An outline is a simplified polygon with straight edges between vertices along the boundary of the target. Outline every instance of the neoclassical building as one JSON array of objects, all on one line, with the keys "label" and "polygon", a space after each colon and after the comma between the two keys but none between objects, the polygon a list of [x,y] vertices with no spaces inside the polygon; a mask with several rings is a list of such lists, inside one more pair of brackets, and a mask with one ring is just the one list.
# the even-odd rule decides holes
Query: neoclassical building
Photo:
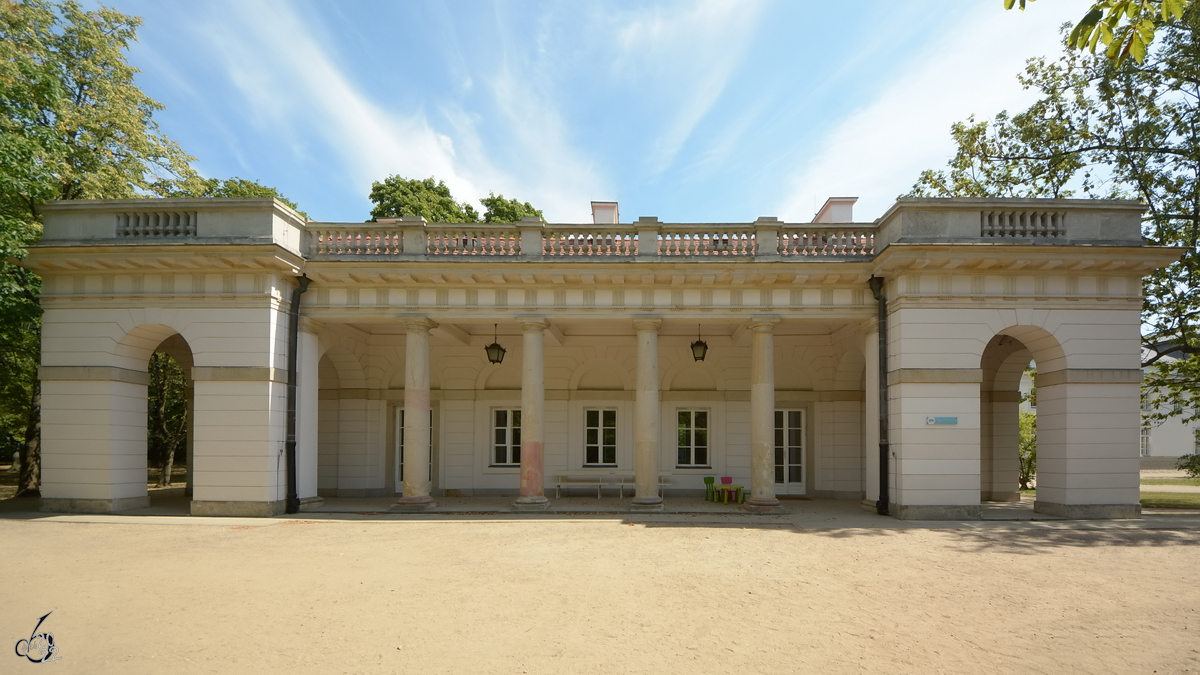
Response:
[{"label": "neoclassical building", "polygon": [[620,490],[632,509],[655,509],[676,497],[702,494],[705,476],[730,476],[747,488],[746,509],[770,512],[786,496],[866,500],[894,517],[916,519],[978,518],[984,501],[1017,499],[1017,423],[1020,377],[1030,361],[1037,364],[1039,435],[1037,511],[1071,517],[1138,517],[1141,275],[1174,259],[1179,251],[1143,245],[1139,203],[1085,200],[901,200],[874,223],[847,223],[852,200],[830,200],[814,223],[665,223],[649,217],[618,224],[614,204],[596,204],[593,224],[442,224],[412,218],[361,224],[308,222],[275,200],[143,200],[54,202],[43,206],[45,235],[24,263],[43,276],[43,509],[53,511],[119,511],[146,505],[147,363],[154,350],[167,351],[184,366],[190,382],[189,488],[192,514],[270,516],[320,498],[394,495],[400,509],[422,509],[443,496],[512,495],[514,508],[538,509],[559,491]]}]

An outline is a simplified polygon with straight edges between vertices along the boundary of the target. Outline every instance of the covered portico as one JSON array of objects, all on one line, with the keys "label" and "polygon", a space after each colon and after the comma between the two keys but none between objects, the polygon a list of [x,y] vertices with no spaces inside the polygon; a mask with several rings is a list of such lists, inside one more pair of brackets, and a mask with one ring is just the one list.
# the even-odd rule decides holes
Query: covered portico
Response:
[{"label": "covered portico", "polygon": [[[430,224],[418,219],[362,224],[313,223],[271,200],[135,200],[52,203],[45,208],[46,235],[27,262],[43,276],[44,509],[113,512],[144,501],[146,361],[165,341],[191,354],[188,374],[194,393],[193,514],[268,515],[283,512],[291,477],[298,498],[394,496],[398,510],[427,509],[442,497],[507,496],[518,509],[541,509],[565,476],[623,474],[632,480],[631,508],[656,509],[673,495],[702,494],[706,476],[729,476],[748,487],[747,509],[770,512],[784,495],[859,499],[901,518],[979,518],[981,501],[1011,494],[1010,371],[1036,361],[1044,413],[1038,509],[1075,518],[1137,516],[1137,353],[1141,275],[1177,253],[1141,245],[1138,204],[1081,200],[905,200],[873,224],[783,223],[770,217],[742,224],[672,224],[645,217],[632,224],[551,225],[537,220],[501,225]],[[873,276],[883,304],[887,340],[881,353]],[[287,315],[301,275],[310,280],[292,322]],[[288,470],[288,420],[295,419],[295,470]],[[502,363],[491,363],[484,348],[495,342],[506,349]],[[702,362],[691,350],[697,340],[708,344]],[[286,366],[293,329],[296,368]]]}]

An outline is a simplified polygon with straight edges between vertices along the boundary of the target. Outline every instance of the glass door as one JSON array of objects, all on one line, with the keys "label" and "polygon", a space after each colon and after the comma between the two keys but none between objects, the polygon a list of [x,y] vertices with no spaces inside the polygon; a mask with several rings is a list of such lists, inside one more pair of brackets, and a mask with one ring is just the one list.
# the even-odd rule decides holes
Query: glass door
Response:
[{"label": "glass door", "polygon": [[805,410],[775,410],[775,445],[774,449],[776,494],[783,495],[806,495],[804,463],[805,451]]}]

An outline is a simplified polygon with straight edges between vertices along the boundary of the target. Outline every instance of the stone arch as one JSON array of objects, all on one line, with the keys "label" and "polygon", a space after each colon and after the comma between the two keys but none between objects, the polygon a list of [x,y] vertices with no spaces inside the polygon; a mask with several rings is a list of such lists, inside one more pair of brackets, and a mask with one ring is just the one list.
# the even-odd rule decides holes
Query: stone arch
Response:
[{"label": "stone arch", "polygon": [[[588,385],[586,378],[595,371],[599,371],[605,374],[604,379],[613,383],[620,382],[621,390],[629,391],[634,389],[633,379],[625,366],[615,361],[609,360],[588,361],[589,362],[578,367],[573,371],[568,384],[569,390],[577,390],[581,388],[581,383]],[[593,379],[598,382],[599,377]]]},{"label": "stone arch", "polygon": [[[319,363],[328,362],[335,371],[337,376],[337,388],[350,388],[361,389],[367,387],[367,380],[365,370],[362,364],[356,356],[346,348],[339,345],[324,348]],[[326,388],[322,382],[318,388]]]},{"label": "stone arch", "polygon": [[838,361],[833,384],[835,390],[843,390],[858,391],[863,390],[865,383],[865,372],[866,362],[863,353],[857,349],[852,347],[845,350]]},{"label": "stone arch", "polygon": [[[179,331],[170,326],[162,324],[143,324],[128,330],[116,344],[113,349],[114,365],[123,368],[145,372],[148,367],[150,357],[163,343],[173,336],[179,336],[184,345],[188,344]],[[190,360],[192,351],[189,345],[188,350]]]},{"label": "stone arch", "polygon": [[[669,368],[663,377],[663,390],[668,391],[725,390],[725,384],[723,374],[720,368],[706,360],[699,362],[690,359],[690,354],[688,360],[679,360]],[[702,384],[711,385],[706,387]]]}]

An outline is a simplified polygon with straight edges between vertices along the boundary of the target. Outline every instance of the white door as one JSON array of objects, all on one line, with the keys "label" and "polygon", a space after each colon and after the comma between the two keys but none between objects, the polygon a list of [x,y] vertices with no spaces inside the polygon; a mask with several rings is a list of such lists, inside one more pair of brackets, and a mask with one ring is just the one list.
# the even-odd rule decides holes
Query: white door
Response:
[{"label": "white door", "polygon": [[776,494],[783,495],[806,495],[804,456],[805,458],[805,411],[800,409],[775,410],[775,445],[774,449]]}]

